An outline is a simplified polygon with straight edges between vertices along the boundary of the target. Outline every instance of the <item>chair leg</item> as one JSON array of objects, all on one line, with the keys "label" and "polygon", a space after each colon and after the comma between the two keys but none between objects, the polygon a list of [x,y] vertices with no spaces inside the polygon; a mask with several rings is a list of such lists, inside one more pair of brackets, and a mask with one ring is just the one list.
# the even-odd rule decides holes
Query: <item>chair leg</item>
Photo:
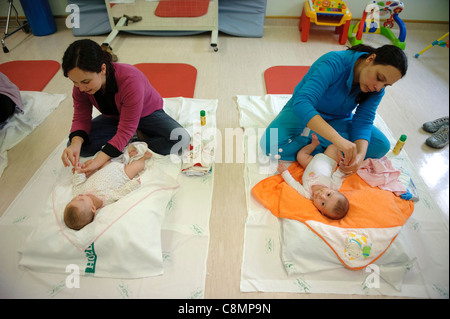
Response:
[{"label": "chair leg", "polygon": [[[8,8],[8,12],[5,29],[4,36],[1,40],[1,42],[4,53],[8,53],[9,51],[7,47],[6,46],[5,39],[22,29],[27,30],[28,26],[29,27],[28,23],[24,23],[21,27],[18,17],[18,13],[13,3],[13,0],[8,0],[9,4]],[[9,26],[11,18],[11,13],[13,9],[16,17],[16,21],[19,26],[18,28],[11,33],[8,33]]]}]

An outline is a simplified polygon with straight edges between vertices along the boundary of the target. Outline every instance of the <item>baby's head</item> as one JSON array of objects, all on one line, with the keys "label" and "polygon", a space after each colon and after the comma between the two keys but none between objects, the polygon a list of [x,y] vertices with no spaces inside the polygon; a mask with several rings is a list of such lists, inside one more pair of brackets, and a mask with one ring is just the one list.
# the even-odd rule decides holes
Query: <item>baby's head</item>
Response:
[{"label": "baby's head", "polygon": [[338,191],[325,187],[314,193],[312,198],[314,206],[325,216],[331,219],[337,220],[345,217],[347,213],[349,208],[349,204],[348,200],[345,195]]},{"label": "baby's head", "polygon": [[91,198],[87,195],[82,194],[75,197],[67,204],[64,213],[64,221],[67,227],[76,230],[80,230],[85,226],[93,221],[95,215],[96,209]]}]

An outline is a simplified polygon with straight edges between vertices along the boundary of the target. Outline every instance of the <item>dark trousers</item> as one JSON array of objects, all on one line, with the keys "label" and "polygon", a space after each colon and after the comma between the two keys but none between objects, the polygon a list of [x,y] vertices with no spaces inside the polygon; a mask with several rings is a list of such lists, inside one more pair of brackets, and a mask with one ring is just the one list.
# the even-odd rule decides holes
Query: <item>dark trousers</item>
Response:
[{"label": "dark trousers", "polygon": [[[167,155],[172,154],[181,155],[183,150],[189,146],[190,142],[190,135],[181,125],[161,109],[156,111],[149,115],[140,119],[138,130],[144,134],[144,138],[135,141],[144,141],[153,152],[163,155]],[[100,115],[92,120],[92,126],[89,135],[89,142],[83,144],[81,150],[80,155],[84,157],[91,156],[100,151],[105,144],[116,134],[119,121],[112,118]]]},{"label": "dark trousers", "polygon": [[9,117],[13,115],[15,111],[15,104],[8,96],[1,94],[0,95],[0,124],[6,121]]}]

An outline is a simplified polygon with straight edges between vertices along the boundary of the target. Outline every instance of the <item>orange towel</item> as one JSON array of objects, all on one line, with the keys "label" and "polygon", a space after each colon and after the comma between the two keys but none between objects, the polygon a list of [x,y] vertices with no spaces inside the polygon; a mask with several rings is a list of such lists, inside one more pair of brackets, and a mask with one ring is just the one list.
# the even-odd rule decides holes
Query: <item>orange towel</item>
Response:
[{"label": "orange towel", "polygon": [[[298,220],[306,225],[326,242],[345,266],[351,269],[361,269],[372,263],[383,254],[395,238],[403,225],[411,215],[414,209],[414,202],[404,200],[396,196],[391,192],[371,187],[356,174],[345,179],[340,190],[346,195],[350,203],[348,214],[342,220],[332,220],[322,216],[309,199],[304,198],[285,182],[280,174],[264,179],[252,188],[253,195],[268,209],[277,217]],[[290,173],[296,180],[300,180],[304,170],[299,164],[294,162],[289,168]]]}]

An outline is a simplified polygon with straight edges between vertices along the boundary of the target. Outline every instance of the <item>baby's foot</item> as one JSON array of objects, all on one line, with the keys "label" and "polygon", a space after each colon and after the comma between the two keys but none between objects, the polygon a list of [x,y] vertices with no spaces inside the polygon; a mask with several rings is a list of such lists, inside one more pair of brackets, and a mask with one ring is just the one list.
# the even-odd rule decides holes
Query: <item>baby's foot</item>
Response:
[{"label": "baby's foot", "polygon": [[138,154],[138,153],[137,149],[133,146],[130,146],[128,150],[128,153],[130,157],[133,157]]},{"label": "baby's foot", "polygon": [[152,157],[152,153],[150,151],[146,151],[144,155],[144,157],[146,160]]},{"label": "baby's foot", "polygon": [[320,145],[320,143],[316,134],[314,133],[313,132],[311,136],[312,138],[311,144],[316,146]]}]

